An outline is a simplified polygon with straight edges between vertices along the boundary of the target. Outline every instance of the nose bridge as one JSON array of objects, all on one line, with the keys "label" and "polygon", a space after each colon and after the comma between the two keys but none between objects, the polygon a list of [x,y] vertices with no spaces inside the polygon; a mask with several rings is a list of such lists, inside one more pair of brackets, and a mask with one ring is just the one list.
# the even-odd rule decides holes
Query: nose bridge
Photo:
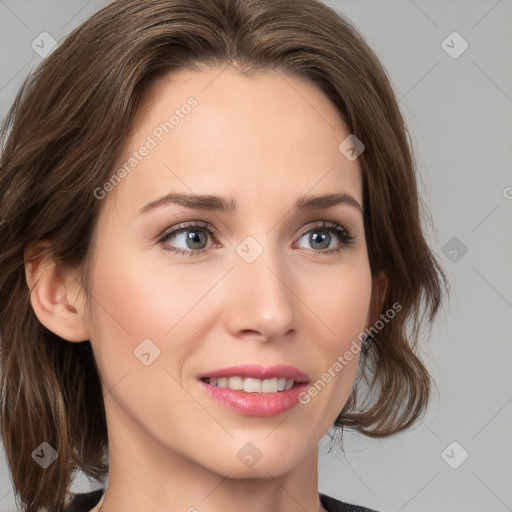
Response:
[{"label": "nose bridge", "polygon": [[236,254],[233,270],[230,277],[230,297],[231,319],[234,323],[235,329],[257,331],[268,337],[283,334],[292,327],[294,316],[294,296],[292,292],[293,284],[289,282],[291,273],[288,272],[286,260],[279,252],[281,250],[272,236],[268,236],[261,240],[248,235],[236,248]]}]

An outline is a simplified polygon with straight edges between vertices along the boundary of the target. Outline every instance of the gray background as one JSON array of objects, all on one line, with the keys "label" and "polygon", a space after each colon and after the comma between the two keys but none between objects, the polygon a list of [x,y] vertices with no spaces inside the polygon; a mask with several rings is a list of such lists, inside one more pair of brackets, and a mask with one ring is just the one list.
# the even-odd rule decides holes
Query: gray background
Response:
[{"label": "gray background", "polygon": [[[435,230],[428,229],[429,241],[442,262],[452,285],[451,299],[433,327],[431,339],[423,345],[424,357],[439,389],[423,422],[408,432],[382,441],[347,433],[344,437],[345,454],[337,450],[328,454],[328,437],[321,443],[319,490],[341,499],[388,511],[512,511],[512,381],[511,362],[512,274],[511,269],[512,239],[511,220],[512,198],[512,0],[469,1],[371,0],[332,0],[327,3],[341,12],[359,29],[387,68],[413,139],[422,183],[421,193],[432,214]],[[98,0],[0,0],[0,117],[4,116],[23,78],[41,60],[30,44],[44,31],[59,40],[107,2]],[[10,477],[0,450],[0,511],[15,510]],[[78,474],[73,490],[88,491],[101,485]],[[463,40],[451,37],[441,44],[455,30],[470,46],[455,59],[444,50],[459,52]],[[463,463],[464,450],[469,455]]]}]

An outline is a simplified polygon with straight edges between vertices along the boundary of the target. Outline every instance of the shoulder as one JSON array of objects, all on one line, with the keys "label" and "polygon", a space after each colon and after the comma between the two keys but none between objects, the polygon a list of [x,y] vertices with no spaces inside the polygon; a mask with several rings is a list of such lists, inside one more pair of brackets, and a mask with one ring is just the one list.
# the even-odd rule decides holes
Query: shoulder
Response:
[{"label": "shoulder", "polygon": [[71,500],[67,506],[65,507],[64,512],[88,512],[97,505],[101,498],[104,492],[104,488],[101,488],[90,492],[77,494],[73,495]]},{"label": "shoulder", "polygon": [[345,503],[338,500],[325,494],[319,493],[321,502],[325,509],[329,512],[379,512],[368,508],[363,506]]}]

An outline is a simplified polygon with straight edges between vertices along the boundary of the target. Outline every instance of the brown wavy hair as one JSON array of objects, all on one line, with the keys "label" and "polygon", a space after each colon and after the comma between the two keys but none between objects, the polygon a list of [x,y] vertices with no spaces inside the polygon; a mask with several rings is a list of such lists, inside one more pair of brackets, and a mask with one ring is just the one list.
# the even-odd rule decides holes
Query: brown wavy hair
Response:
[{"label": "brown wavy hair", "polygon": [[[389,284],[380,301],[374,286],[371,303],[378,305],[375,317],[398,302],[403,310],[374,336],[359,365],[362,370],[349,399],[334,425],[354,429],[368,436],[387,436],[411,426],[426,410],[432,381],[415,348],[423,325],[430,325],[448,288],[445,275],[425,241],[422,226],[426,213],[418,196],[417,177],[410,139],[387,75],[377,57],[349,21],[317,0],[119,0],[106,6],[69,35],[23,83],[0,129],[0,365],[1,435],[16,494],[25,511],[63,510],[75,470],[100,480],[108,474],[108,438],[101,384],[90,342],[68,343],[40,324],[32,308],[24,268],[27,248],[44,240],[55,262],[82,270],[82,289],[88,290],[87,266],[92,253],[91,240],[101,203],[92,192],[107,181],[136,114],[154,81],[173,72],[205,66],[232,66],[243,74],[267,69],[305,78],[318,87],[332,102],[349,129],[367,146],[359,158],[363,176],[364,222],[370,268],[376,284],[383,273]],[[44,471],[32,459],[31,454],[44,440],[58,452],[58,458]],[[361,386],[366,388],[364,404],[356,393]]]}]

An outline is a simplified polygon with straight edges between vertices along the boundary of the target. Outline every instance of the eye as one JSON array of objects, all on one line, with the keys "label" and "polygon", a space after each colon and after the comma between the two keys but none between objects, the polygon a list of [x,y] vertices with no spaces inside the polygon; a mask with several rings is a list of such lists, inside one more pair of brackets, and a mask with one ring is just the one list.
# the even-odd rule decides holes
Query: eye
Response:
[{"label": "eye", "polygon": [[[162,244],[165,250],[181,255],[189,257],[194,256],[200,256],[208,250],[207,245],[209,237],[217,234],[216,230],[206,223],[199,221],[193,221],[176,226],[162,234],[157,242]],[[320,225],[312,226],[308,226],[301,231],[299,242],[304,239],[313,246],[310,251],[316,255],[340,252],[348,247],[353,243],[354,237],[344,228],[336,223],[324,221]],[[215,247],[220,247],[220,244],[216,244]],[[181,244],[182,247],[175,247]]]},{"label": "eye", "polygon": [[318,254],[322,253],[327,254],[335,252],[340,252],[353,244],[354,237],[350,234],[348,230],[335,223],[323,221],[322,224],[312,227],[307,227],[302,232],[301,240],[306,238],[306,242],[312,244],[312,251]]},{"label": "eye", "polygon": [[[181,224],[169,231],[165,232],[159,240],[164,246],[165,250],[178,254],[188,256],[198,256],[206,252],[205,245],[207,244],[209,236],[216,234],[216,231],[206,223],[198,221]],[[184,245],[184,248],[174,247],[176,243]],[[171,245],[167,244],[172,240],[177,240]]]}]

